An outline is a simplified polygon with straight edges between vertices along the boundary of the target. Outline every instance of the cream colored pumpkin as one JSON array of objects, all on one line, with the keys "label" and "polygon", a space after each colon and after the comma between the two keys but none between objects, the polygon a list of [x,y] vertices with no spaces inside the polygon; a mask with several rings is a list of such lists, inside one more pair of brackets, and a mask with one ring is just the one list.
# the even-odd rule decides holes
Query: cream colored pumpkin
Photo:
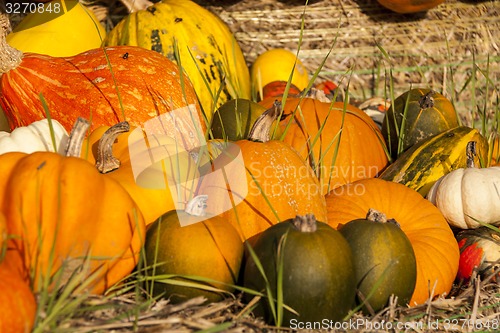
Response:
[{"label": "cream colored pumpkin", "polygon": [[454,170],[439,179],[432,187],[427,195],[427,199],[433,203],[442,213],[450,225],[463,229],[471,229],[480,227],[485,223],[496,225],[500,225],[500,167],[496,166],[485,168],[476,168],[473,163],[469,163],[469,167]]},{"label": "cream colored pumpkin", "polygon": [[[15,128],[12,132],[0,131],[0,154],[11,152],[18,152],[31,153],[37,151],[54,151],[54,143],[55,143],[57,152],[63,153],[68,139],[68,134],[64,127],[56,120],[52,120],[52,130],[50,128],[47,118],[42,120],[36,121],[27,126]],[[52,141],[51,131],[53,131],[55,142]]]}]

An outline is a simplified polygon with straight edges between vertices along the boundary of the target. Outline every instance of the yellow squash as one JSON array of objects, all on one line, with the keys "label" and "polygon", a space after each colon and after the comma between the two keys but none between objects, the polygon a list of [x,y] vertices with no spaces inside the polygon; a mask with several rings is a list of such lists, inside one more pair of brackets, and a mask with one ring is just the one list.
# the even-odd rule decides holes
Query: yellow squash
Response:
[{"label": "yellow squash", "polygon": [[105,44],[109,46],[122,45],[140,46],[144,48],[154,50],[178,62],[186,72],[195,89],[206,116],[208,123],[217,108],[229,99],[236,98],[250,98],[250,75],[241,49],[227,25],[218,17],[204,8],[189,0],[163,0],[143,10],[139,10],[130,14],[117,24],[113,30],[108,34]]},{"label": "yellow squash", "polygon": [[88,50],[96,48],[100,46],[106,34],[104,27],[100,24],[94,14],[77,0],[54,0],[44,4],[36,4],[40,9],[26,16],[7,37],[7,41],[9,45],[24,52],[30,52],[50,55],[56,57],[72,56]]}]

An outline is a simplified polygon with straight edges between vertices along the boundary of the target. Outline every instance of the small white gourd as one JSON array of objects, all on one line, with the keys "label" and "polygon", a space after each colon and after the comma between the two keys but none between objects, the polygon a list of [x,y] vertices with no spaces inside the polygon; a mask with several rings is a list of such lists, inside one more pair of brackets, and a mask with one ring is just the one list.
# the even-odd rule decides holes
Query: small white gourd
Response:
[{"label": "small white gourd", "polygon": [[50,127],[47,119],[41,119],[43,120],[36,121],[27,126],[15,128],[12,132],[0,131],[0,155],[9,152],[17,152],[32,153],[37,151],[56,151],[59,153],[63,154],[65,149],[68,138],[68,134],[64,127],[56,120],[51,120],[53,129],[56,147],[56,150],[54,150],[54,144],[52,140]]},{"label": "small white gourd", "polygon": [[485,223],[496,225],[500,225],[500,167],[496,166],[485,168],[477,168],[474,166],[475,142],[470,142],[467,146],[467,155],[468,167],[455,170],[440,178],[432,187],[427,195],[427,199],[433,203],[442,213],[450,225],[463,229],[472,229],[480,227]]}]

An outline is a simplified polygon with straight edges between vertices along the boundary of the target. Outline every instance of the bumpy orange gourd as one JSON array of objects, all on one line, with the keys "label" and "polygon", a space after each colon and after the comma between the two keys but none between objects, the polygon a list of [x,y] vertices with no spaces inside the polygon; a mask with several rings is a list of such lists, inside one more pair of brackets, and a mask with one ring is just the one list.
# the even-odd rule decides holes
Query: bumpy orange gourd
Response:
[{"label": "bumpy orange gourd", "polygon": [[[62,270],[61,283],[66,282],[75,269],[81,268],[83,276],[88,278],[94,273],[93,280],[84,281],[89,284],[87,290],[94,293],[101,293],[130,273],[137,263],[140,250],[144,242],[145,226],[143,217],[130,195],[115,181],[100,174],[91,164],[80,158],[78,150],[88,127],[79,127],[78,134],[72,134],[69,157],[50,152],[40,152],[29,154],[13,152],[0,155],[0,167],[2,174],[0,178],[0,209],[5,215],[9,232],[12,236],[9,240],[9,246],[6,257],[17,256],[22,260],[13,261],[12,267],[26,280],[30,279],[36,292],[43,286],[43,280],[48,278],[58,270]],[[60,287],[52,284],[51,288]]]},{"label": "bumpy orange gourd", "polygon": [[[207,203],[207,212],[219,214],[234,225],[244,239],[249,239],[259,234],[270,226],[298,215],[313,214],[321,221],[326,221],[326,211],[324,197],[321,192],[318,181],[311,169],[294,149],[286,143],[279,140],[269,140],[272,124],[281,111],[278,103],[265,112],[255,123],[250,132],[248,140],[240,140],[228,145],[213,162],[212,176],[206,176],[202,178],[198,194],[205,194],[209,196]],[[238,160],[239,155],[242,159]]]},{"label": "bumpy orange gourd", "polygon": [[[341,185],[361,179],[374,177],[384,169],[388,162],[385,145],[380,130],[370,117],[354,106],[340,102],[331,103],[314,97],[308,98],[288,97],[284,106],[284,114],[286,118],[280,122],[281,130],[284,134],[284,141],[292,146],[313,168],[321,183],[322,193],[324,194]],[[259,103],[265,106],[269,107],[275,99],[271,98]]]},{"label": "bumpy orange gourd", "polygon": [[[23,53],[10,47],[0,35],[0,105],[5,112],[11,128],[27,125],[46,116],[40,100],[40,93],[44,97],[53,119],[57,120],[69,131],[78,117],[92,119],[92,129],[102,125],[111,125],[126,120],[132,125],[137,126],[158,115],[192,104],[197,108],[200,121],[206,127],[195,92],[187,76],[181,74],[178,65],[156,52],[138,47],[121,46],[93,49],[71,57],[55,57],[32,53]],[[0,22],[4,24],[5,18]]]},{"label": "bumpy orange gourd", "polygon": [[389,218],[395,219],[412,244],[417,264],[417,279],[415,289],[409,303],[411,306],[424,303],[430,296],[432,291],[434,296],[445,294],[450,291],[458,270],[459,256],[459,250],[457,242],[448,224],[438,209],[417,192],[401,184],[375,178],[361,180],[345,185],[334,190],[326,196],[328,216],[328,223],[335,229],[352,220],[364,218],[370,208],[383,213]]},{"label": "bumpy orange gourd", "polygon": [[437,6],[446,0],[377,0],[381,5],[395,12],[404,14],[405,13],[414,13],[428,10]]}]

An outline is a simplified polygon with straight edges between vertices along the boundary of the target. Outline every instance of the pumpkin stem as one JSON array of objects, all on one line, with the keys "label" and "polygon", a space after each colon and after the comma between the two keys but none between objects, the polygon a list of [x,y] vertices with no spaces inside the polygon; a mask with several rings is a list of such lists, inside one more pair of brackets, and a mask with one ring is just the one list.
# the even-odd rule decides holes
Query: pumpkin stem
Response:
[{"label": "pumpkin stem", "polygon": [[366,216],[366,219],[373,222],[382,223],[391,223],[396,225],[400,228],[400,224],[394,219],[387,219],[386,215],[384,213],[372,208],[370,208]]},{"label": "pumpkin stem", "polygon": [[321,90],[314,88],[312,88],[306,92],[304,96],[304,97],[311,98],[315,99],[321,102],[327,103],[331,103],[331,100],[328,98],[323,90]]},{"label": "pumpkin stem", "polygon": [[270,131],[274,122],[278,117],[281,113],[282,106],[280,102],[276,100],[271,108],[267,110],[261,115],[259,116],[250,130],[248,137],[248,140],[255,141],[264,142],[268,142],[270,139]]},{"label": "pumpkin stem", "polygon": [[130,131],[130,127],[129,122],[125,121],[116,124],[112,126],[103,134],[98,143],[97,154],[96,167],[100,173],[106,173],[110,172],[119,168],[120,162],[113,154],[112,148],[115,141],[118,135],[122,133]]},{"label": "pumpkin stem", "polygon": [[193,198],[187,202],[185,210],[185,212],[193,216],[197,216],[199,217],[204,216],[206,215],[206,211],[208,195],[204,194],[202,195],[198,195]]},{"label": "pumpkin stem", "polygon": [[65,149],[65,156],[80,157],[83,143],[85,137],[87,133],[87,131],[90,126],[90,122],[82,117],[78,117],[70,133]]},{"label": "pumpkin stem", "polygon": [[467,168],[474,168],[475,166],[475,164],[474,159],[477,154],[477,142],[475,141],[471,141],[467,143],[466,148],[467,164]]},{"label": "pumpkin stem", "polygon": [[4,74],[17,67],[21,63],[23,56],[23,52],[12,47],[8,44],[6,40],[6,36],[11,32],[11,28],[10,21],[6,13],[0,13],[0,51],[0,75]]},{"label": "pumpkin stem", "polygon": [[292,221],[292,223],[299,231],[304,232],[315,232],[317,229],[317,222],[315,217],[314,214],[307,214],[305,215],[297,215]]}]

